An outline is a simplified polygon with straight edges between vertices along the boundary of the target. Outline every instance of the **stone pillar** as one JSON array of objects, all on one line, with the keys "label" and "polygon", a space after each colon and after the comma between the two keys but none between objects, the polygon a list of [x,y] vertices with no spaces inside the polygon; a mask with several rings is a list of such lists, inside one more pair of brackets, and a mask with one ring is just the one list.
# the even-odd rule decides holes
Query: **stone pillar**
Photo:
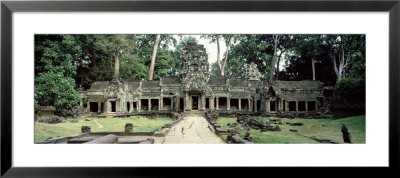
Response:
[{"label": "stone pillar", "polygon": [[206,102],[205,94],[203,92],[201,95],[201,110],[205,111],[203,110],[205,110]]},{"label": "stone pillar", "polygon": [[285,101],[285,111],[289,111],[289,101]]},{"label": "stone pillar", "polygon": [[89,126],[82,126],[81,129],[81,133],[90,133],[91,131],[91,127]]},{"label": "stone pillar", "polygon": [[315,101],[315,111],[318,111],[318,101]]},{"label": "stone pillar", "polygon": [[238,110],[241,111],[241,99],[239,97],[238,102]]},{"label": "stone pillar", "polygon": [[216,97],[216,110],[219,110],[219,97]]},{"label": "stone pillar", "polygon": [[137,111],[140,112],[141,110],[141,100],[139,99],[137,103]]},{"label": "stone pillar", "polygon": [[266,112],[270,112],[270,108],[269,105],[270,107],[270,103],[269,99],[266,99],[266,106],[265,110]]},{"label": "stone pillar", "polygon": [[305,111],[308,111],[308,101],[305,101]]},{"label": "stone pillar", "polygon": [[209,100],[209,107],[212,112],[214,109],[214,97],[211,97]]},{"label": "stone pillar", "polygon": [[227,96],[227,111],[230,111],[230,102],[231,98],[228,98]]},{"label": "stone pillar", "polygon": [[248,111],[252,111],[252,104],[251,99],[248,99]]},{"label": "stone pillar", "polygon": [[98,102],[98,113],[101,113],[101,102]]},{"label": "stone pillar", "polygon": [[130,104],[130,111],[128,112],[132,113],[134,110],[134,108],[133,105],[134,107],[133,103],[135,102],[131,101]]},{"label": "stone pillar", "polygon": [[176,99],[176,110],[179,110],[180,106],[180,97],[177,96]]},{"label": "stone pillar", "polygon": [[151,99],[148,99],[148,111],[151,111]]},{"label": "stone pillar", "polygon": [[90,102],[88,102],[87,107],[87,112],[90,112]]},{"label": "stone pillar", "polygon": [[298,112],[298,101],[296,101],[296,112]]},{"label": "stone pillar", "polygon": [[185,94],[185,110],[189,110],[188,111],[190,110],[189,105],[190,101],[189,94],[187,91]]},{"label": "stone pillar", "polygon": [[279,99],[279,107],[278,111],[283,111],[283,100]]},{"label": "stone pillar", "polygon": [[[163,101],[163,97],[160,97],[159,104],[160,102],[159,109],[159,110],[163,110],[163,105],[164,105]],[[172,100],[170,101],[172,102]],[[173,103],[171,103],[171,104],[172,104]]]}]

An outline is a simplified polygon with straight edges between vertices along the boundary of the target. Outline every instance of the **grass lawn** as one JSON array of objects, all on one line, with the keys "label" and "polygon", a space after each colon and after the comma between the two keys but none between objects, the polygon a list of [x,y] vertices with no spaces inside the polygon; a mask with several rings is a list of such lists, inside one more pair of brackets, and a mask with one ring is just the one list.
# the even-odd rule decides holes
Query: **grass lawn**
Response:
[{"label": "grass lawn", "polygon": [[53,124],[35,122],[35,142],[39,142],[43,141],[49,137],[54,137],[58,136],[62,137],[81,133],[81,126],[91,126],[91,132],[114,131],[123,132],[125,129],[125,123],[133,123],[133,131],[150,131],[156,128],[160,128],[174,119],[167,117],[162,117],[155,119],[149,119],[145,117],[139,116],[133,116],[125,118],[94,118],[90,121],[85,121],[85,118],[76,118],[80,121],[75,123],[65,120],[61,123]]},{"label": "grass lawn", "polygon": [[[341,128],[342,124],[345,124],[349,130],[351,134],[351,139],[353,143],[365,143],[366,138],[365,137],[366,134],[365,129],[365,115],[363,116],[359,116],[336,119],[304,119],[300,118],[290,119],[282,118],[283,124],[279,126],[282,131],[273,131],[261,132],[258,130],[250,129],[250,135],[255,143],[318,143],[318,142],[308,138],[298,135],[298,133],[327,138],[333,140],[340,142],[343,142],[343,136],[342,138]],[[232,123],[236,122],[236,118],[230,117],[221,117],[216,120],[224,129],[234,129],[231,127],[227,126],[228,123]],[[288,122],[300,122],[304,124],[303,126],[292,126],[285,124]],[[255,120],[265,122],[270,118],[264,117],[260,117]],[[295,129],[299,132],[290,132],[289,129]],[[224,134],[220,136],[225,140],[227,135]],[[243,128],[240,124],[236,127]],[[242,132],[241,136],[244,136],[244,132]]]}]

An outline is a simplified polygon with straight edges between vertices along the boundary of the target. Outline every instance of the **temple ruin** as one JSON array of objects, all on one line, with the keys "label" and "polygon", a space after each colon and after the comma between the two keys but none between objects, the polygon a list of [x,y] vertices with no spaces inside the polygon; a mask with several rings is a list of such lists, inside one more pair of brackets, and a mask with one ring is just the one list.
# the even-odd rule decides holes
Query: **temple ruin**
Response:
[{"label": "temple ruin", "polygon": [[254,63],[244,66],[245,78],[238,78],[226,76],[214,76],[210,74],[209,69],[208,57],[205,49],[203,45],[193,43],[186,46],[183,51],[181,69],[180,73],[178,77],[165,77],[158,80],[152,80],[124,81],[120,79],[115,79],[111,81],[97,81],[92,84],[90,89],[81,92],[81,96],[80,105],[86,108],[86,112],[94,114],[100,117],[110,117],[125,116],[143,114],[166,114],[174,112],[181,112],[188,113],[192,112],[217,111],[222,114],[258,114],[280,116],[294,115],[299,116],[305,115],[310,116],[315,116],[320,113],[319,109],[323,107],[323,87],[321,82],[317,81],[268,81],[259,79],[261,75]]}]

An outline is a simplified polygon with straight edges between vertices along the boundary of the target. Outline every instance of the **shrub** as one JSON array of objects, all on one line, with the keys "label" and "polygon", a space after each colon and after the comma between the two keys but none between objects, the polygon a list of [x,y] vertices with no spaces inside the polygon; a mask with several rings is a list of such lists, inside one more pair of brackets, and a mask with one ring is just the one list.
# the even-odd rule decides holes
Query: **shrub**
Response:
[{"label": "shrub", "polygon": [[339,80],[338,80],[335,86],[335,93],[340,96],[345,98],[350,101],[365,101],[365,79],[361,78],[343,78]]}]

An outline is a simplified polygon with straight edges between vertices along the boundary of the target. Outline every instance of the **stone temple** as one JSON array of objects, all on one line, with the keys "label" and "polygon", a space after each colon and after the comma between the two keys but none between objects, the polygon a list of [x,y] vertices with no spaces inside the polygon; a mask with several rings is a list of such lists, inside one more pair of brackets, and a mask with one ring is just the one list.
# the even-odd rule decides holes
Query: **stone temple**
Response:
[{"label": "stone temple", "polygon": [[90,89],[86,91],[81,91],[81,98],[80,105],[86,108],[86,112],[101,117],[113,117],[135,115],[158,114],[169,114],[174,112],[195,113],[201,113],[207,111],[216,111],[221,114],[258,114],[274,116],[300,116],[318,117],[323,106],[323,90],[322,83],[318,81],[268,81],[260,79],[260,73],[254,63],[244,66],[245,78],[238,78],[226,76],[214,76],[210,74],[209,69],[208,57],[205,49],[203,45],[193,43],[188,45],[183,49],[181,71],[178,77],[165,77],[158,80],[152,80],[124,81],[119,79],[115,79],[111,81],[97,81],[92,84]]}]

